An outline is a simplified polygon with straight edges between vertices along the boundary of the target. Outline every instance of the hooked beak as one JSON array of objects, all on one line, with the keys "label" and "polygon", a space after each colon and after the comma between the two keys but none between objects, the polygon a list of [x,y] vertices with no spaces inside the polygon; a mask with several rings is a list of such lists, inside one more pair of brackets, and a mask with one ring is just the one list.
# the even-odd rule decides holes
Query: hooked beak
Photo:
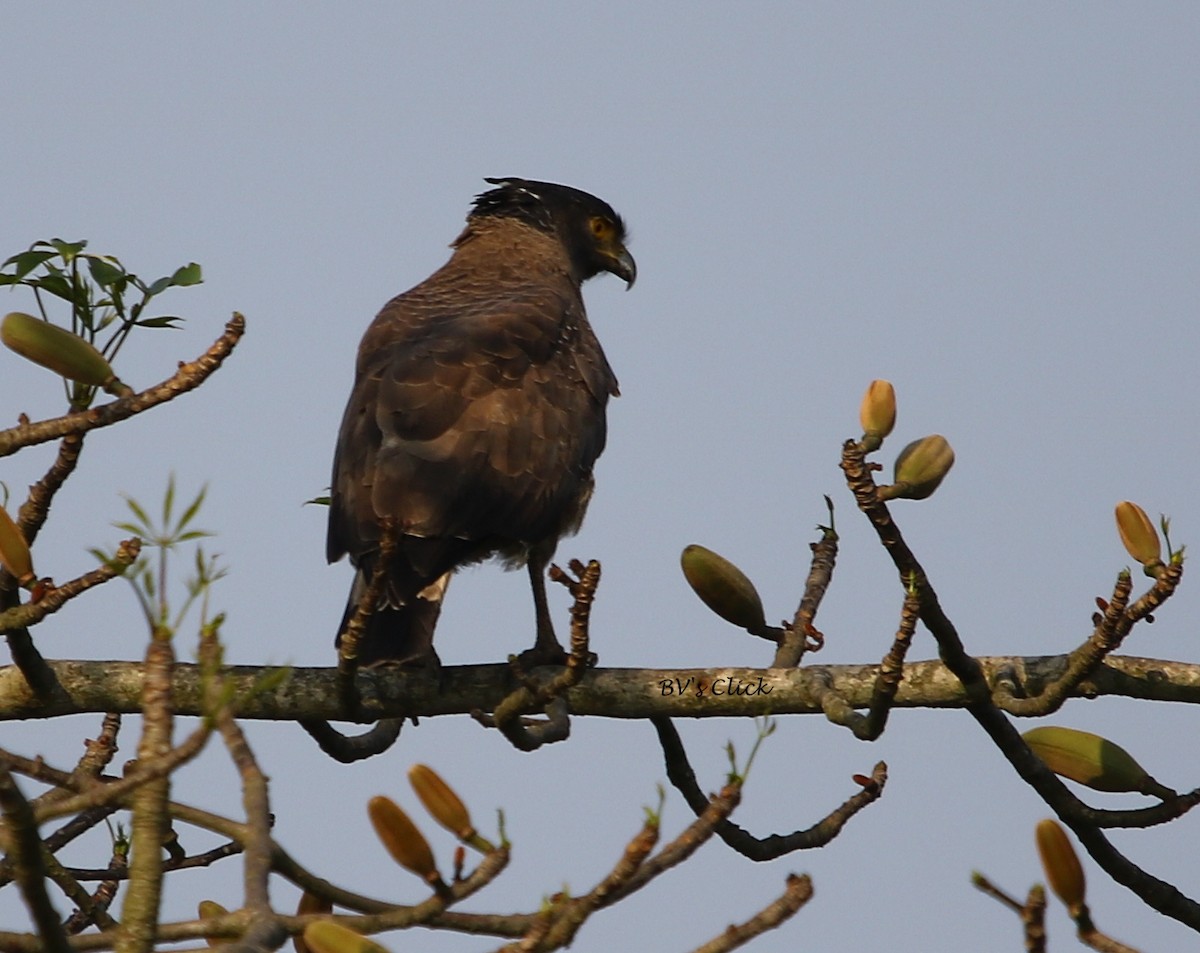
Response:
[{"label": "hooked beak", "polygon": [[637,274],[636,262],[624,246],[618,246],[616,253],[609,257],[608,271],[626,281],[627,285],[627,290],[633,286],[636,280]]}]

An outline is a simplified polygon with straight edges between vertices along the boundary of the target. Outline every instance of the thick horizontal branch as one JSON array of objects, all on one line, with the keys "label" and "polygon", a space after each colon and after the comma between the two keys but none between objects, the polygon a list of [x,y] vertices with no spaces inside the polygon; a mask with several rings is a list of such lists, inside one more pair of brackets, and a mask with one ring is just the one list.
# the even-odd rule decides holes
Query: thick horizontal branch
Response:
[{"label": "thick horizontal branch", "polygon": [[[727,717],[822,713],[821,697],[833,688],[852,708],[865,709],[870,703],[879,665],[808,665],[798,669],[715,668],[670,670],[602,668],[591,670],[566,695],[572,714],[637,719],[658,715],[674,717]],[[375,670],[358,674],[359,705],[349,711],[334,668],[294,668],[282,683],[275,686],[266,667],[233,666],[224,670],[238,698],[234,706],[238,717],[279,721],[305,719],[370,722],[385,717],[432,716],[493,709],[516,685],[508,665],[445,667],[439,681],[428,675]],[[48,661],[56,683],[50,696],[37,699],[15,666],[0,667],[0,721],[55,717],[77,713],[139,712],[145,675],[141,663],[105,661]],[[1200,664],[1112,655],[1073,692],[1075,697],[1117,696],[1200,705]],[[908,662],[893,705],[903,708],[962,708],[969,701],[958,679],[939,661]],[[1033,697],[1062,674],[1068,656],[979,658],[989,683],[1003,680],[1009,697]],[[173,708],[179,715],[201,714],[204,690],[196,665],[177,663],[173,671]],[[560,670],[549,667],[534,674],[548,679]]]}]

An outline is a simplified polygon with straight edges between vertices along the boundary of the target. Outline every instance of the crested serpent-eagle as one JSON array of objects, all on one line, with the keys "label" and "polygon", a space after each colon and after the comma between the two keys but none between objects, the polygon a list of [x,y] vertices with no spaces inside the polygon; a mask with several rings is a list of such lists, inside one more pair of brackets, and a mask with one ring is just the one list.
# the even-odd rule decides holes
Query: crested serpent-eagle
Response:
[{"label": "crested serpent-eagle", "polygon": [[558,539],[579,529],[592,491],[594,463],[606,444],[606,401],[618,393],[617,382],[586,315],[580,285],[605,270],[633,285],[637,267],[625,246],[626,232],[622,218],[604,201],[572,187],[515,178],[488,179],[493,188],[478,195],[448,262],[426,280],[387,303],[368,328],[358,349],[355,381],[339,431],[332,473],[327,548],[330,563],[348,554],[357,571],[342,625],[343,632],[380,561],[385,525],[395,546],[382,571],[383,591],[359,637],[358,663],[438,664],[432,636],[449,576],[459,567],[498,554],[510,567],[527,564],[534,593],[538,635],[529,660],[546,663],[564,658],[547,611],[544,576]]}]

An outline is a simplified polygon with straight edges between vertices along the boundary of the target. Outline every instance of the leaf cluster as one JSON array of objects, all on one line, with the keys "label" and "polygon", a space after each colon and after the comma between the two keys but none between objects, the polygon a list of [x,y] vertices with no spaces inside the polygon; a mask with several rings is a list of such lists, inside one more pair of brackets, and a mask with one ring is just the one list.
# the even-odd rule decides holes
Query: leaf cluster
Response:
[{"label": "leaf cluster", "polygon": [[[147,283],[125,267],[117,257],[85,252],[86,240],[71,242],[56,238],[48,241],[36,241],[25,251],[11,256],[0,267],[0,286],[22,286],[32,289],[42,318],[50,322],[47,297],[56,298],[70,305],[70,330],[98,348],[105,358],[111,361],[135,328],[175,328],[184,319],[170,314],[147,316],[146,311],[152,300],[170,288],[197,285],[203,280],[200,265],[192,261],[169,274]],[[74,383],[68,395],[74,405],[87,406],[95,389]],[[103,341],[98,339],[111,330]]]}]

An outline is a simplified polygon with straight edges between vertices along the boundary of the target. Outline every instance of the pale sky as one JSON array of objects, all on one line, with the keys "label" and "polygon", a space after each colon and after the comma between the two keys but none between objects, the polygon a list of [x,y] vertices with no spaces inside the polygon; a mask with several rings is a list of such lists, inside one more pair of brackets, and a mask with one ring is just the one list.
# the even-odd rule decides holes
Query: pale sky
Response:
[{"label": "pale sky", "polygon": [[[360,334],[381,304],[442,264],[484,176],[513,175],[562,182],[599,194],[627,218],[640,277],[633,291],[604,276],[586,286],[589,314],[621,382],[588,522],[558,554],[604,562],[592,642],[604,666],[685,667],[768,664],[768,647],[718,621],[689,592],[677,568],[680,549],[697,541],[735,560],[757,582],[773,620],[794,613],[826,492],[834,498],[843,540],[837,575],[817,622],[829,641],[814,663],[877,662],[889,646],[902,596],[890,565],[841,484],[839,443],[857,435],[857,400],[872,377],[892,379],[900,396],[898,431],[878,457],[887,466],[907,440],[938,431],[957,449],[956,468],[933,499],[892,509],[970,649],[980,655],[1065,653],[1087,637],[1094,605],[1126,563],[1111,508],[1126,497],[1172,517],[1180,543],[1200,537],[1196,302],[1200,296],[1200,8],[1193,4],[724,4],[652,5],[618,1],[606,4],[200,5],[25,5],[0,31],[3,95],[1,259],[44,237],[84,238],[149,279],[196,260],[206,283],[161,299],[187,326],[136,337],[117,369],[133,387],[148,386],[203,350],[236,308],[249,330],[227,367],[199,392],[88,440],[83,465],[56,505],[35,553],[40,571],[65,580],[91,567],[86,547],[116,542],[124,492],[155,504],[173,470],[183,494],[210,485],[202,522],[233,571],[215,592],[232,661],[328,665],[351,572],[324,564],[324,512],[301,502],[323,491]],[[889,788],[827,848],[754,865],[720,844],[584,928],[572,951],[689,950],[777,896],[790,870],[814,876],[816,899],[752,950],[1019,951],[1018,919],[969,885],[973,868],[1020,896],[1040,877],[1032,827],[1048,813],[964,712],[897,712],[880,742],[867,746],[818,717],[788,717],[760,754],[735,821],[761,835],[810,826],[854,791],[850,776],[887,760]],[[350,768],[333,763],[294,725],[248,725],[250,739],[272,779],[278,838],[301,860],[349,887],[415,902],[423,893],[373,839],[363,805],[378,792],[415,807],[403,773],[413,761],[434,765],[459,789],[486,831],[502,806],[515,853],[510,871],[464,909],[525,912],[564,885],[583,892],[616,861],[665,775],[650,725],[576,718],[570,741],[526,756],[464,717],[425,720],[386,755]],[[494,662],[532,642],[532,607],[525,578],[490,565],[464,573],[451,588],[436,644],[444,664]],[[1175,707],[1109,700],[1072,703],[1052,721],[1110,735],[1171,787],[1196,787],[1195,714]],[[128,587],[114,582],[35,630],[51,657],[139,658],[146,636]],[[1084,860],[1099,927],[1144,950],[1194,949],[1197,937],[1146,907]],[[1195,817],[1113,838],[1134,861],[1200,896]],[[1200,597],[1188,579],[1178,597],[1125,645],[1126,653],[1200,661],[1195,636]],[[0,353],[0,396],[8,421],[61,413],[61,388],[49,374]],[[98,727],[99,717],[4,727],[0,744],[65,762]],[[717,720],[679,725],[704,787],[720,786],[726,739],[749,751],[752,724]],[[229,860],[211,872],[169,878],[168,917],[190,917],[200,896],[238,906],[240,870]],[[180,799],[236,812],[233,772],[216,750],[179,778]],[[390,948],[471,953],[498,946],[484,938],[384,936]],[[0,478],[18,495],[47,465],[44,447],[0,462]],[[1054,949],[1071,948],[1071,925],[1057,904],[1049,914]],[[663,835],[679,831],[692,815],[672,792]],[[0,895],[0,922],[15,927],[24,916],[11,889]],[[75,861],[102,866],[106,845],[97,838]],[[2,293],[3,310],[30,310],[28,298]],[[277,880],[273,895],[286,910],[295,892]],[[922,630],[910,657],[937,652]],[[1120,797],[1088,793],[1095,806],[1126,806]],[[447,863],[452,843],[433,833],[435,853]]]}]

